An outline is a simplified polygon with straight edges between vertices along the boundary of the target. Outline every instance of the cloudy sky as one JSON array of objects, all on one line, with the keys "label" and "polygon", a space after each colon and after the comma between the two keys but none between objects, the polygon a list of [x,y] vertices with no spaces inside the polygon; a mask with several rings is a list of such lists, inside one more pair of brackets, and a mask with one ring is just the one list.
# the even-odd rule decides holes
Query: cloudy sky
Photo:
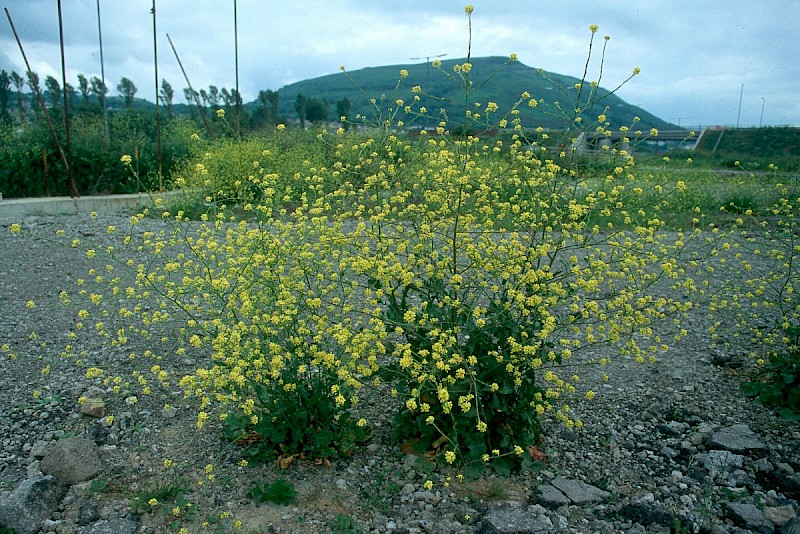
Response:
[{"label": "cloudy sky", "polygon": [[[591,23],[601,26],[597,36],[610,35],[601,85],[611,89],[637,66],[642,73],[620,91],[620,97],[668,121],[691,127],[710,125],[800,125],[800,62],[796,58],[800,45],[800,0],[647,0],[474,0],[472,53],[474,57],[516,53],[523,64],[577,77],[583,73]],[[414,58],[444,54],[446,59],[464,58],[467,47],[467,18],[463,10],[465,2],[446,0],[303,0],[276,2],[265,0],[237,0],[239,47],[239,86],[245,101],[254,100],[260,89],[277,89],[295,81],[338,72],[340,64],[349,69],[426,61]],[[195,90],[210,85],[235,88],[234,37],[234,0],[156,0],[159,78],[166,78],[176,90],[176,101],[181,100],[186,84],[165,35],[171,37]],[[106,76],[112,95],[121,76],[129,77],[139,87],[138,97],[154,100],[152,0],[99,0]],[[4,0],[34,71],[61,79],[57,0]],[[100,76],[97,0],[62,0],[68,81],[77,87],[77,74]],[[25,66],[4,13],[0,25],[0,69],[25,72]],[[596,79],[599,63],[591,63],[589,78]]]}]

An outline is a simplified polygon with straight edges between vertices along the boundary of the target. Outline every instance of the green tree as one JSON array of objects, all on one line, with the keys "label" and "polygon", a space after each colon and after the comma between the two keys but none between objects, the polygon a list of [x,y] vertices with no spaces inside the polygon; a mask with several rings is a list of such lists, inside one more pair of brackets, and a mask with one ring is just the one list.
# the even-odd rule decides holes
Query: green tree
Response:
[{"label": "green tree", "polygon": [[6,122],[10,122],[10,116],[8,112],[8,104],[11,91],[11,79],[7,71],[3,70],[0,70],[0,121]]},{"label": "green tree", "polygon": [[220,91],[220,95],[223,107],[224,107],[226,114],[230,113],[233,102],[232,94],[227,88],[223,87]]},{"label": "green tree", "polygon": [[204,110],[209,104],[209,95],[207,91],[205,89],[201,89],[199,92],[199,96],[202,106]]},{"label": "green tree", "polygon": [[170,84],[165,80],[167,79],[162,79],[159,99],[160,99],[167,109],[168,116],[172,117],[172,110],[174,94],[174,91]]},{"label": "green tree", "polygon": [[296,98],[294,105],[294,107],[298,115],[301,127],[305,129],[306,116],[307,98],[301,93],[299,93]]},{"label": "green tree", "polygon": [[260,90],[258,96],[258,101],[260,105],[252,116],[251,125],[252,128],[262,128],[268,125],[278,123],[278,93],[271,90]]},{"label": "green tree", "polygon": [[18,73],[16,71],[12,71],[10,75],[10,79],[16,90],[16,101],[18,109],[19,119],[20,122],[24,122],[25,118],[25,107],[24,100],[22,96],[22,90],[24,86],[25,82],[23,77]]},{"label": "green tree", "polygon": [[133,105],[135,95],[138,90],[135,85],[131,80],[126,77],[122,77],[117,87],[119,94],[124,97],[126,106],[127,108],[131,109]]},{"label": "green tree", "polygon": [[91,92],[97,96],[101,104],[101,107],[105,108],[105,97],[109,90],[105,84],[101,79],[97,77],[93,77],[91,80]]},{"label": "green tree", "polygon": [[36,94],[41,94],[40,79],[37,73],[32,71],[27,71],[27,84],[31,90],[35,97]]},{"label": "green tree", "polygon": [[266,93],[266,100],[269,106],[269,116],[271,120],[275,123],[279,122],[279,114],[278,110],[279,106],[279,93],[276,91],[268,90]]},{"label": "green tree", "polygon": [[82,74],[78,74],[78,88],[82,97],[82,101],[84,104],[88,104],[89,96],[91,91],[88,79]]},{"label": "green tree", "polygon": [[349,129],[349,123],[347,119],[350,113],[351,107],[351,103],[347,97],[344,98],[336,102],[337,115],[342,123],[342,125],[345,129]]},{"label": "green tree", "polygon": [[45,85],[47,96],[50,101],[51,107],[56,107],[60,105],[61,99],[61,88],[59,82],[53,76],[47,75],[45,79]]},{"label": "green tree", "polygon": [[70,107],[74,109],[75,101],[77,97],[77,92],[74,86],[67,82],[65,87],[65,91],[67,95]]},{"label": "green tree", "polygon": [[327,121],[328,120],[329,108],[328,101],[314,98],[311,98],[307,100],[305,111],[307,120],[315,124]]},{"label": "green tree", "polygon": [[192,89],[188,87],[183,88],[184,97],[186,100],[189,111],[190,117],[195,118],[195,106],[196,98],[199,96],[197,92]]},{"label": "green tree", "polygon": [[221,94],[220,96],[219,88],[214,85],[209,85],[209,89],[207,95],[208,103],[210,107],[214,110],[218,108]]}]

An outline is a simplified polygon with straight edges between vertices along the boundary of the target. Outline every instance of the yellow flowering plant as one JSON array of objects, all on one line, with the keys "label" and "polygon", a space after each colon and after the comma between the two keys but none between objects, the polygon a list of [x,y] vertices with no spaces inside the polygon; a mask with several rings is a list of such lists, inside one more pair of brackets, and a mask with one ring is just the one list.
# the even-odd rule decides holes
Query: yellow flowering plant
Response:
[{"label": "yellow flowering plant", "polygon": [[[324,202],[339,209],[336,221],[361,221],[342,238],[347,267],[362,276],[365,304],[361,313],[374,315],[386,337],[390,359],[381,367],[380,378],[391,383],[402,404],[395,420],[395,437],[417,440],[424,449],[444,453],[445,460],[479,472],[487,460],[503,473],[530,460],[520,451],[539,443],[540,421],[550,413],[570,427],[579,426],[564,399],[575,390],[570,377],[559,370],[587,363],[608,363],[610,359],[577,358],[593,345],[605,345],[644,363],[666,348],[652,326],[667,317],[676,319],[692,305],[686,297],[696,289],[680,259],[691,254],[686,245],[699,234],[667,234],[656,212],[669,192],[663,189],[657,197],[624,196],[625,182],[632,177],[634,159],[619,150],[620,170],[590,184],[572,157],[528,150],[532,143],[522,135],[514,135],[510,145],[490,144],[467,132],[484,130],[489,116],[500,111],[490,102],[483,114],[469,114],[452,134],[443,116],[436,138],[411,141],[387,132],[369,138],[372,173],[357,183],[345,181],[332,198],[347,199],[347,204]],[[474,109],[471,99],[476,74],[468,60],[449,76],[464,89],[466,110]],[[336,147],[341,151],[355,144],[343,142]],[[621,211],[625,223],[614,226]]]},{"label": "yellow flowering plant", "polygon": [[716,344],[729,345],[731,339],[749,346],[750,355],[756,364],[755,373],[741,385],[743,392],[776,409],[783,419],[800,421],[800,233],[800,184],[796,177],[779,175],[778,168],[771,164],[769,169],[776,183],[761,193],[767,198],[776,199],[764,209],[741,208],[732,203],[722,209],[732,217],[733,230],[729,234],[729,244],[719,253],[724,257],[718,267],[718,285],[710,298],[709,309],[715,321],[711,332]]},{"label": "yellow flowering plant", "polygon": [[[78,324],[122,347],[136,334],[154,345],[131,359],[149,361],[149,370],[136,370],[119,388],[129,390],[129,379],[146,395],[177,382],[186,397],[196,400],[198,429],[221,429],[252,461],[299,455],[328,458],[347,453],[369,436],[370,425],[357,414],[361,397],[394,392],[394,435],[441,456],[444,462],[477,473],[490,463],[503,474],[531,462],[528,447],[540,444],[543,419],[554,418],[571,428],[582,425],[569,409],[568,398],[575,390],[575,369],[588,364],[607,365],[617,353],[645,363],[667,348],[654,326],[689,310],[695,286],[687,267],[695,258],[691,245],[700,232],[666,232],[658,210],[674,190],[666,186],[653,195],[628,190],[635,173],[635,161],[626,151],[613,146],[614,170],[600,177],[587,175],[570,147],[552,153],[544,131],[525,132],[516,110],[537,101],[525,93],[509,111],[490,101],[474,105],[474,91],[483,75],[468,59],[450,77],[464,92],[464,114],[454,122],[437,116],[436,135],[413,137],[408,124],[431,115],[423,111],[413,81],[404,95],[403,74],[391,98],[373,99],[374,120],[359,118],[364,128],[319,133],[296,144],[281,130],[259,152],[257,140],[219,141],[187,163],[184,184],[210,208],[191,221],[185,209],[154,207],[163,220],[157,230],[139,229],[147,215],[133,216],[124,249],[110,251],[97,248],[90,261],[110,260],[114,275],[90,278],[78,291],[86,305],[79,311]],[[497,127],[511,129],[509,138],[489,141],[476,134]],[[126,327],[109,332],[104,317],[122,316]],[[87,380],[116,380],[98,368]],[[118,225],[110,235],[121,240],[126,231]],[[583,99],[572,108],[593,107]],[[191,361],[189,370],[173,361]],[[602,346],[602,358],[589,349]]]}]

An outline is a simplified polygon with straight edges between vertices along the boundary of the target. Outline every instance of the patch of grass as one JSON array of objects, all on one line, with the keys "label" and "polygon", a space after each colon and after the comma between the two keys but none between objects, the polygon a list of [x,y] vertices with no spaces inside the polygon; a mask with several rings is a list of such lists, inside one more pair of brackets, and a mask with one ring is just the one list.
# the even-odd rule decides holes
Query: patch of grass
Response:
[{"label": "patch of grass", "polygon": [[281,478],[270,484],[266,483],[262,485],[256,485],[249,493],[250,496],[260,503],[269,502],[281,505],[287,505],[295,501],[297,496],[297,492],[293,485],[285,479]]},{"label": "patch of grass", "polygon": [[89,488],[90,492],[99,493],[105,490],[108,486],[108,479],[100,477],[93,479],[90,483]]},{"label": "patch of grass", "polygon": [[160,504],[171,502],[183,495],[189,492],[189,488],[184,481],[174,477],[160,477],[144,488],[136,492],[131,501],[132,510],[136,513],[140,513],[150,510],[153,506],[153,502]]},{"label": "patch of grass", "polygon": [[339,513],[334,520],[329,521],[329,526],[334,533],[335,534],[359,534],[364,532],[355,520],[350,516],[345,514]]}]

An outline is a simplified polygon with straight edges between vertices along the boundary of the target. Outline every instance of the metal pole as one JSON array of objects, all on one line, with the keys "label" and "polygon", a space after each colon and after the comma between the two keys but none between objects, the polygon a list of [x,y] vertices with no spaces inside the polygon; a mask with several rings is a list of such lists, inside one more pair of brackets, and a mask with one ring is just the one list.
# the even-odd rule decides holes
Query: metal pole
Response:
[{"label": "metal pole", "polygon": [[737,120],[736,127],[739,128],[740,123],[740,119],[742,103],[743,92],[744,84],[742,84],[740,93],[739,106],[737,116]]},{"label": "metal pole", "polygon": [[[47,121],[62,162],[69,173],[70,166],[62,147],[49,113],[44,103],[41,92],[35,84],[33,87],[38,102]],[[16,30],[7,7],[4,10],[21,53],[28,72],[32,71],[23,47]],[[80,196],[76,188],[74,190],[74,182],[69,183],[71,197],[76,197]]]},{"label": "metal pole", "polygon": [[[100,8],[100,0],[96,0],[97,10],[98,28],[99,44],[101,68],[101,76],[102,88],[105,92],[106,88],[104,69],[104,62],[101,23]],[[108,146],[110,142],[110,131],[105,100],[105,93],[102,93],[99,97],[102,109],[104,125],[104,132],[106,143]]]},{"label": "metal pole", "polygon": [[153,17],[153,41],[154,61],[155,83],[155,96],[156,112],[155,116],[156,120],[157,146],[158,177],[159,183],[159,192],[163,191],[162,163],[161,139],[159,101],[159,84],[158,71],[157,48],[156,8],[156,1],[153,0],[151,13]]},{"label": "metal pole", "polygon": [[241,126],[240,124],[241,114],[239,86],[239,74],[238,51],[238,33],[237,0],[234,0],[233,4],[234,10],[234,25],[235,47],[235,72],[236,94],[235,96],[236,100],[236,115],[237,135],[241,138]]},{"label": "metal pole", "polygon": [[[64,108],[63,112],[64,118],[65,133],[66,155],[67,159],[71,161],[71,141],[69,119],[68,94],[66,76],[65,61],[64,35],[63,30],[61,0],[57,0],[59,27],[61,61],[63,92]],[[74,178],[71,166],[67,168],[68,178],[68,185],[70,192],[77,192],[77,187],[74,182]]]},{"label": "metal pole", "polygon": [[192,96],[198,109],[210,139],[214,139],[212,131],[206,117],[204,107],[200,103],[197,97],[197,92],[194,91],[184,68],[169,34],[166,34],[169,43],[171,47],[188,86],[192,94]]}]

